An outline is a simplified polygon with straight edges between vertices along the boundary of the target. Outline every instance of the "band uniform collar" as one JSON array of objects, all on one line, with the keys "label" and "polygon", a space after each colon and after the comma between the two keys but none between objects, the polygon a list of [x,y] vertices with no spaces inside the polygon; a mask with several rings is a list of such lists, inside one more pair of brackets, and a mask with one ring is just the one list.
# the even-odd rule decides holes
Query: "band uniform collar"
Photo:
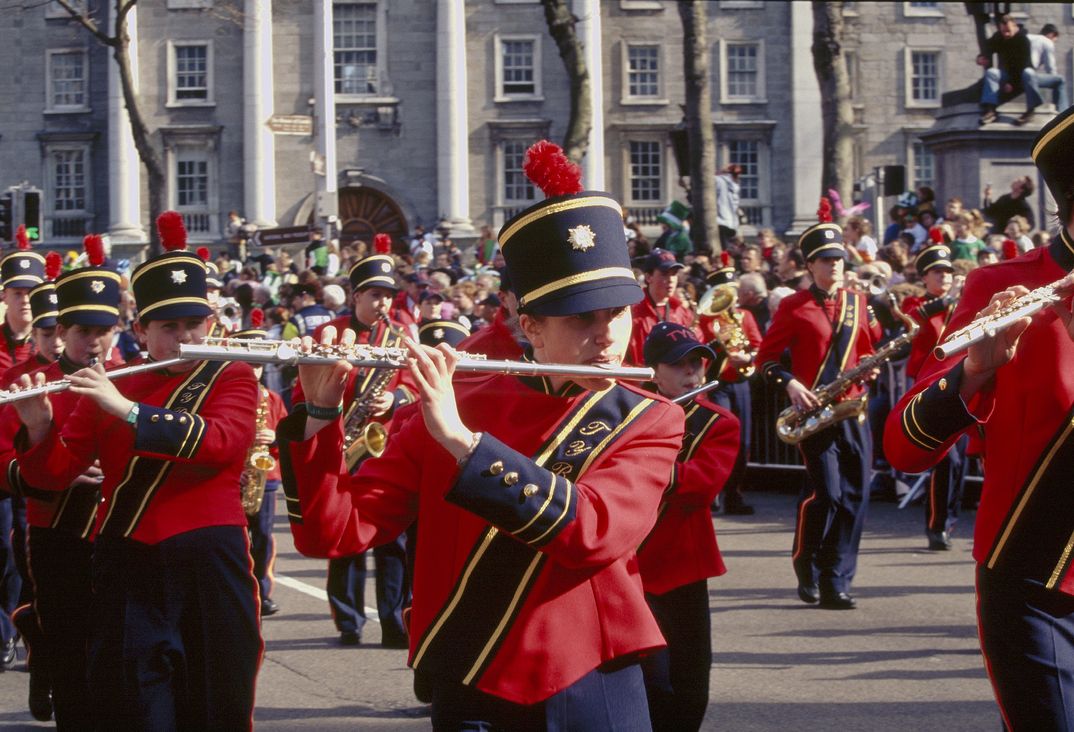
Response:
[{"label": "band uniform collar", "polygon": [[[585,390],[572,381],[565,382],[558,390],[554,389],[550,378],[546,376],[530,376],[522,375],[517,378],[526,386],[547,395],[568,398],[582,394]],[[531,346],[524,350],[521,360],[534,363]]]},{"label": "band uniform collar", "polygon": [[1052,239],[1049,245],[1049,252],[1058,265],[1065,271],[1069,272],[1074,271],[1074,238],[1072,238],[1065,228],[1061,228],[1058,235]]}]

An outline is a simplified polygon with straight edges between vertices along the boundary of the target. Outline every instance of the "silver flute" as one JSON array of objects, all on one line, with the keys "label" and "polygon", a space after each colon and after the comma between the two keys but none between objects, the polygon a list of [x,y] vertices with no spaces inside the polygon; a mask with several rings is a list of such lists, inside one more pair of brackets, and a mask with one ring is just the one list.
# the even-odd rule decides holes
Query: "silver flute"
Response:
[{"label": "silver flute", "polygon": [[[0,406],[10,403],[66,390],[73,385],[67,378],[53,381],[40,385],[27,388],[20,388],[16,386],[0,392]],[[132,366],[115,369],[105,373],[106,377],[111,380],[149,371],[162,369],[181,364],[189,360],[181,357],[157,361],[150,361]]]},{"label": "silver flute", "polygon": [[[259,364],[328,365],[344,360],[358,367],[393,369],[404,369],[408,367],[409,350],[398,347],[380,347],[361,344],[345,347],[337,345],[314,345],[311,352],[305,353],[291,343],[284,341],[211,338],[200,344],[180,344],[180,358],[187,360],[209,360],[240,361]],[[495,373],[520,376],[550,376],[607,378],[642,381],[652,380],[654,373],[651,368],[629,367],[598,364],[555,364],[508,360],[490,360],[479,354],[460,353],[461,358],[455,371]]]},{"label": "silver flute", "polygon": [[933,353],[937,360],[943,360],[953,355],[958,354],[984,339],[992,337],[1026,317],[1031,317],[1046,307],[1063,299],[1064,295],[1059,294],[1059,287],[1066,281],[1067,276],[1060,280],[1033,290],[1016,298],[991,315],[980,317],[951,334],[935,347]]},{"label": "silver flute", "polygon": [[721,380],[714,380],[701,385],[695,389],[685,393],[671,400],[675,404],[681,405],[689,403],[697,396],[704,394],[717,388],[721,385]]}]

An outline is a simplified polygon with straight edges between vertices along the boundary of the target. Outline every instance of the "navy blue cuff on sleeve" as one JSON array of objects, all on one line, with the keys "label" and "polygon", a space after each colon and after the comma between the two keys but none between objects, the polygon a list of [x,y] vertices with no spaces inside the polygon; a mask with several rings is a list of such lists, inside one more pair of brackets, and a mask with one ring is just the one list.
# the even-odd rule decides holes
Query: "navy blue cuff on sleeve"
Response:
[{"label": "navy blue cuff on sleeve", "polygon": [[51,501],[58,497],[59,493],[35,488],[26,482],[19,468],[17,459],[9,461],[7,468],[7,479],[13,496],[33,498],[42,501]]},{"label": "navy blue cuff on sleeve", "polygon": [[922,320],[927,320],[934,315],[943,311],[949,304],[947,298],[943,298],[937,297],[921,306],[918,310]]},{"label": "navy blue cuff on sleeve", "polygon": [[140,403],[135,430],[134,448],[136,452],[184,458],[190,458],[196,452],[205,431],[205,421],[200,416],[183,412],[179,412]]},{"label": "navy blue cuff on sleeve", "polygon": [[769,384],[785,387],[787,383],[794,379],[794,375],[777,361],[772,361],[767,363],[762,367],[764,375]]},{"label": "navy blue cuff on sleeve", "polygon": [[977,421],[968,411],[960,395],[960,387],[964,364],[960,362],[946,374],[914,397],[907,403],[902,415],[902,429],[911,443],[923,450],[930,451],[937,450],[949,439]]},{"label": "navy blue cuff on sleeve", "polygon": [[570,481],[536,465],[532,459],[512,449],[486,432],[461,470],[455,483],[445,496],[447,500],[477,515],[529,545],[538,548],[550,542],[574,519],[577,501],[576,488]]},{"label": "navy blue cuff on sleeve", "polygon": [[277,443],[281,445],[281,452],[284,448],[283,442],[300,442],[304,441],[305,428],[308,416],[305,403],[299,403],[294,405],[292,412],[281,420],[276,427]]}]

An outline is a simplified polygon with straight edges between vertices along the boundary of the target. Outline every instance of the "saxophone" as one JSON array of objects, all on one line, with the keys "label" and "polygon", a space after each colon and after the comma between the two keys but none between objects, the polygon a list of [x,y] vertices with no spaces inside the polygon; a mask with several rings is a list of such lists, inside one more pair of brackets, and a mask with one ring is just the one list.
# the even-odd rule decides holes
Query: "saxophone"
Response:
[{"label": "saxophone", "polygon": [[[256,438],[248,453],[244,469],[240,477],[241,501],[244,512],[249,516],[255,516],[260,510],[264,497],[267,473],[275,467],[276,462],[269,452],[267,444],[259,443]],[[267,427],[269,401],[267,388],[259,385],[260,397],[255,420],[255,435]]]},{"label": "saxophone", "polygon": [[[395,373],[391,368],[374,369],[374,374],[360,396],[355,399],[344,418],[343,433],[343,449],[348,471],[352,471],[366,457],[380,457],[386,448],[387,432],[383,424],[370,419],[375,402],[383,393]],[[382,324],[392,332],[396,330],[391,324],[386,315],[380,313],[379,318]]]},{"label": "saxophone", "polygon": [[905,322],[907,330],[877,351],[814,392],[820,404],[808,410],[800,410],[793,405],[783,410],[777,418],[776,428],[778,438],[784,443],[795,445],[819,431],[845,420],[853,418],[865,420],[867,405],[867,395],[852,399],[838,401],[849,389],[868,380],[873,370],[891,359],[916,336],[921,328],[916,322],[901,312],[893,295],[888,293],[893,313]]}]

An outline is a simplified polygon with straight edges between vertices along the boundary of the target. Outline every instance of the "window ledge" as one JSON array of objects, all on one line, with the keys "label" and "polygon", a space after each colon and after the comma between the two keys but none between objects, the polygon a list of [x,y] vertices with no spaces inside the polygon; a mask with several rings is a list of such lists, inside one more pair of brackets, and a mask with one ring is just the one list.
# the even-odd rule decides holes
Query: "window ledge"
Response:
[{"label": "window ledge", "polygon": [[934,102],[907,101],[905,105],[906,109],[911,110],[931,110],[941,107],[941,103],[938,100]]},{"label": "window ledge", "polygon": [[493,102],[498,104],[503,103],[530,102],[543,102],[545,99],[543,95],[528,95],[506,96],[498,95],[494,97]]},{"label": "window ledge", "polygon": [[83,114],[93,112],[92,107],[84,106],[85,107],[55,108],[45,109],[42,114],[49,115]]},{"label": "window ledge", "polygon": [[624,106],[667,106],[670,102],[665,98],[656,98],[634,97],[632,98],[625,98],[620,101],[620,104]]},{"label": "window ledge", "polygon": [[211,108],[216,106],[215,101],[168,101],[165,106],[169,109],[188,108]]},{"label": "window ledge", "polygon": [[726,105],[738,105],[761,104],[767,104],[768,102],[767,98],[733,98],[731,99],[724,99],[719,103]]},{"label": "window ledge", "polygon": [[400,101],[399,97],[390,96],[343,94],[336,93],[335,96],[335,101],[337,105],[378,105],[382,106],[391,105],[398,105]]}]

